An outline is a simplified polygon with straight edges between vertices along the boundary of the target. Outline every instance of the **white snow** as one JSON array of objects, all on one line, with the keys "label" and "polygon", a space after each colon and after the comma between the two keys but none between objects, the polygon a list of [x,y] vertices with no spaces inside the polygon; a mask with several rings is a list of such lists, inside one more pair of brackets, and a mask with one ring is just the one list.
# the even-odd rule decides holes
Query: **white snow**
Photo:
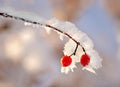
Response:
[{"label": "white snow", "polygon": [[44,27],[44,28],[49,35],[51,31],[51,28],[48,27]]},{"label": "white snow", "polygon": [[[102,62],[102,60],[98,54],[94,49],[94,45],[92,41],[88,36],[87,34],[81,31],[73,24],[69,22],[66,22],[60,21],[55,18],[54,18],[50,20],[46,23],[48,24],[58,29],[59,29],[73,37],[73,38],[79,42],[80,42],[80,43],[84,48],[86,52],[90,57],[90,61],[89,65],[88,65],[81,70],[84,70],[85,69],[93,73],[95,73],[94,69],[98,69],[98,68],[102,67],[101,60]],[[77,44],[71,39],[68,39],[70,40],[66,43],[63,51],[64,55],[70,56],[74,52]],[[81,46],[79,44],[77,51],[76,50],[76,55],[72,55],[71,58],[72,56],[73,60],[75,63],[80,62],[80,59],[81,57],[84,53]],[[67,70],[65,71],[62,67],[62,71],[61,69],[62,73],[63,71],[68,73],[69,70]],[[61,38],[61,34],[59,33],[57,34],[60,34],[60,40]],[[62,36],[63,38],[63,33]]]},{"label": "white snow", "polygon": [[26,26],[30,26],[31,24],[32,23],[24,22],[25,27]]},{"label": "white snow", "polygon": [[8,7],[10,8],[6,8],[4,7],[2,8],[1,6],[0,11],[1,12],[2,12],[10,14],[10,15],[22,18],[32,21],[34,21],[38,22],[42,24],[45,24],[46,20],[46,18],[45,20],[42,16],[41,18],[40,16],[33,13],[21,11],[17,11],[12,8]]},{"label": "white snow", "polygon": [[72,59],[72,64],[66,67],[63,67],[62,65],[61,69],[61,73],[65,73],[66,74],[70,71],[74,72],[74,70],[72,69],[77,68],[75,64],[75,62],[73,58]]},{"label": "white snow", "polygon": [[[47,24],[52,26],[62,31],[63,33],[57,32],[59,31],[53,30],[56,31],[59,35],[61,40],[63,40],[63,37],[67,35],[64,35],[64,33],[66,33],[68,34],[77,41],[80,42],[80,46],[79,44],[78,48],[76,52],[76,55],[72,56],[72,57],[76,59],[73,59],[75,63],[79,62],[82,55],[83,54],[85,53],[83,51],[81,47],[82,44],[82,48],[83,46],[86,52],[90,57],[90,62],[88,66],[82,68],[85,69],[91,72],[95,73],[94,69],[97,69],[101,67],[102,66],[101,62],[102,60],[98,54],[94,49],[93,47],[94,47],[92,40],[89,38],[87,34],[81,31],[76,27],[73,23],[65,21],[65,22],[57,20],[56,18],[53,18],[47,21],[44,18],[40,17],[37,15],[26,12],[19,12],[12,10],[14,9],[6,8],[0,8],[0,11],[6,13],[10,14],[10,15],[26,19],[30,21],[36,22],[40,23],[44,25]],[[75,50],[77,44],[71,39],[69,37],[69,41],[66,43],[63,51],[64,55],[70,56]],[[67,70],[63,68],[62,67],[61,72],[69,73],[68,72],[70,68],[71,70],[72,72],[75,64],[72,64],[74,65],[70,65],[72,66],[70,67],[69,66]],[[49,34],[52,29],[48,27],[45,26],[41,26],[45,28],[48,34]],[[26,26],[31,25],[31,23],[25,22],[24,25]],[[32,26],[33,28],[38,27],[40,27],[36,25],[38,24],[32,24]]]}]

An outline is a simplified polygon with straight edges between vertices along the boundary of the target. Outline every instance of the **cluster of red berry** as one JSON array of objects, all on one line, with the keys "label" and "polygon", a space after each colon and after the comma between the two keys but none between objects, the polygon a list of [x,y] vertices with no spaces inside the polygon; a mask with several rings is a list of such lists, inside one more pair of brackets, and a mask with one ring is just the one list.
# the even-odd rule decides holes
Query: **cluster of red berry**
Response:
[{"label": "cluster of red berry", "polygon": [[[68,66],[72,63],[72,59],[71,56],[66,56],[66,55],[62,57],[61,60],[61,64],[63,67],[67,67]],[[80,58],[80,63],[83,65],[81,66],[85,66],[84,67],[88,65],[90,61],[90,57],[86,54],[83,54]]]}]

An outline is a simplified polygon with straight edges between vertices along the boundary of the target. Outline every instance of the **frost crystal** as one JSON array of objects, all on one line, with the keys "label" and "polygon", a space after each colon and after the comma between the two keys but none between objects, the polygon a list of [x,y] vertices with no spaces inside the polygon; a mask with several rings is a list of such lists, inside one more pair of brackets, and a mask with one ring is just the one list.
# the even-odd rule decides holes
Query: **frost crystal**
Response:
[{"label": "frost crystal", "polygon": [[68,66],[66,67],[62,66],[61,68],[61,72],[66,74],[70,71],[74,72],[74,70],[72,69],[76,68],[75,62],[73,58],[72,59],[72,63]]},{"label": "frost crystal", "polygon": [[98,68],[102,67],[101,60],[102,62],[102,60],[99,55],[95,50],[88,50],[87,53],[90,57],[90,64],[82,69],[85,69],[91,72],[95,73],[94,69],[98,69]]},{"label": "frost crystal", "polygon": [[64,35],[63,34],[59,34],[60,38],[60,40],[63,40],[64,39]]},{"label": "frost crystal", "polygon": [[[62,66],[61,71],[63,73],[68,73],[70,70],[73,71],[73,68],[76,68],[76,65],[75,64],[81,61],[81,56],[85,54],[86,54],[90,57],[89,60],[90,58],[89,64],[88,62],[86,66],[83,65],[83,69],[82,70],[86,69],[87,70],[93,73],[95,73],[95,69],[97,69],[101,67],[102,67],[101,60],[102,62],[102,60],[99,55],[94,49],[94,46],[92,41],[88,36],[87,34],[79,30],[75,25],[71,23],[66,21],[67,22],[60,21],[55,18],[51,19],[52,20],[46,21],[45,19],[33,14],[29,15],[29,13],[22,12],[17,12],[11,9],[6,9],[0,8],[0,11],[4,13],[1,13],[2,16],[12,18],[18,20],[24,21],[25,22],[24,25],[27,26],[33,24],[31,25],[35,28],[38,28],[40,24],[45,30],[46,28],[47,33],[50,33],[51,29],[55,31],[60,35],[60,38],[62,41],[64,36],[69,37],[69,41],[66,43],[63,51],[64,55],[68,56],[72,58],[72,62],[69,66],[65,67]],[[86,57],[84,61],[86,62]],[[9,15],[7,14],[8,12],[9,14]],[[20,14],[22,13],[22,15]]]},{"label": "frost crystal", "polygon": [[26,26],[30,26],[31,24],[32,23],[24,22],[25,27]]},{"label": "frost crystal", "polygon": [[51,30],[52,29],[48,27],[44,27],[47,33],[50,34]]},{"label": "frost crystal", "polygon": [[[19,11],[17,11],[12,8],[10,8],[2,7],[1,9],[0,7],[0,11],[5,13],[9,13],[10,15],[18,17],[23,18],[27,20],[35,21],[41,23],[41,24],[45,24],[46,22],[46,18],[45,20],[42,16],[41,18],[40,16],[33,13],[26,12],[22,11],[17,12]],[[22,14],[22,15],[21,16],[21,14]]]},{"label": "frost crystal", "polygon": [[70,39],[65,45],[65,46],[63,51],[64,55],[68,55],[69,56],[74,52],[76,45],[76,43],[72,40]]},{"label": "frost crystal", "polygon": [[[73,24],[69,22],[64,22],[60,21],[55,18],[54,18],[50,20],[46,23],[48,24],[63,31],[62,38],[64,34],[65,37],[64,32],[68,34],[72,37],[79,42],[80,42],[80,44],[77,48],[76,53],[74,55],[70,55],[73,54],[75,52],[76,46],[77,45],[75,41],[74,41],[70,38],[68,42],[66,43],[63,51],[64,55],[71,56],[73,64],[70,64],[72,65],[66,68],[62,67],[61,70],[62,74],[64,71],[64,73],[68,73],[70,70],[70,68],[73,72],[73,68],[77,66],[74,65],[79,62],[80,62],[81,56],[86,52],[90,57],[90,62],[87,66],[83,67],[82,71],[83,70],[85,69],[93,73],[95,73],[94,69],[98,69],[98,68],[102,67],[101,60],[102,62],[102,60],[98,54],[94,49],[94,46],[92,41],[88,36],[87,34],[81,31]],[[61,36],[60,32],[57,34],[60,34],[60,39],[62,39]],[[84,47],[85,51],[84,53],[83,49]]]}]

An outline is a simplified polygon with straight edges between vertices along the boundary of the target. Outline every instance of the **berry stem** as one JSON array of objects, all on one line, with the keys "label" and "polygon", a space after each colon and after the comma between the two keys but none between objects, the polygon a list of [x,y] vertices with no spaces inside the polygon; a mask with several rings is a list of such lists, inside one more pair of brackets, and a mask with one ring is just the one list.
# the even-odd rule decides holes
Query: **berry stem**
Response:
[{"label": "berry stem", "polygon": [[0,16],[6,17],[7,18],[11,18],[16,20],[20,20],[26,22],[33,24],[39,25],[42,26],[48,27],[54,30],[55,31],[59,32],[63,34],[69,38],[71,39],[77,44],[74,52],[72,52],[74,53],[69,56],[75,55],[79,44],[81,46],[84,52],[85,53],[86,53],[84,47],[80,44],[81,43],[77,41],[77,40],[67,33],[57,28],[47,24],[43,24],[38,22],[25,19],[20,17],[9,15],[8,13],[0,12]]},{"label": "berry stem", "polygon": [[75,55],[76,55],[77,50],[79,45],[81,46],[84,53],[86,54],[85,50],[81,45],[77,43],[76,46],[75,50],[74,51],[70,56]]}]

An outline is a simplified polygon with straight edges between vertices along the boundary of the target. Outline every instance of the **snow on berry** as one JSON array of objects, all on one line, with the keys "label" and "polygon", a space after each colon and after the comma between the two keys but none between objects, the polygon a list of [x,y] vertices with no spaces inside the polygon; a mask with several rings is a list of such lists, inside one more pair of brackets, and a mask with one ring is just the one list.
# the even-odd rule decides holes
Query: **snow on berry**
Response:
[{"label": "snow on berry", "polygon": [[86,54],[83,54],[81,57],[80,62],[84,67],[88,65],[90,61],[90,57]]},{"label": "snow on berry", "polygon": [[72,58],[69,56],[63,56],[61,59],[61,63],[63,67],[65,67],[69,66],[72,62]]},{"label": "snow on berry", "polygon": [[89,50],[85,52],[88,54],[90,58],[90,62],[87,66],[83,67],[83,71],[85,69],[91,72],[95,73],[94,69],[98,69],[98,68],[102,67],[102,63],[101,65],[102,60],[99,55],[95,50]]},{"label": "snow on berry", "polygon": [[61,59],[61,63],[62,67],[61,68],[61,72],[66,74],[71,70],[73,73],[73,69],[77,67],[76,66],[74,62],[70,56],[63,56]]}]

